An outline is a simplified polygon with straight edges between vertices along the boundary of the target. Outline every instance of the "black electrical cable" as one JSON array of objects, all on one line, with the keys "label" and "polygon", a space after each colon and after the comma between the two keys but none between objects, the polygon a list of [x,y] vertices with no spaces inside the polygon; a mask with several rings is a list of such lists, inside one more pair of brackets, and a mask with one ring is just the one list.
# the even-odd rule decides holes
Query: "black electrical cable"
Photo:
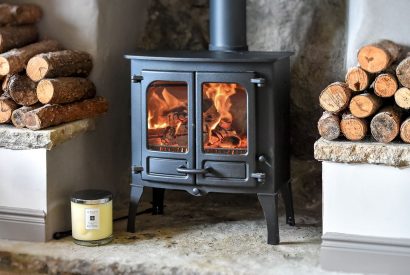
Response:
[{"label": "black electrical cable", "polygon": [[[68,236],[72,235],[72,230],[67,230],[69,231],[55,232],[53,235],[53,239],[58,240]],[[153,209],[154,208],[149,208],[144,210],[140,212],[138,212],[137,211],[136,216],[148,213],[152,213]],[[114,222],[126,219],[128,218],[128,214],[127,216],[123,216],[115,219],[112,221]]]}]

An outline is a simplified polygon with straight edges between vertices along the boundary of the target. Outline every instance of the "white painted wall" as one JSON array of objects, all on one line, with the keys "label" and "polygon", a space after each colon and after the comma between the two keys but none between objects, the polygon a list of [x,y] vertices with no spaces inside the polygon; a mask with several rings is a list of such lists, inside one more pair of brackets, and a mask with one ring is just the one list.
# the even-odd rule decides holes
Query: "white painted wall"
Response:
[{"label": "white painted wall", "polygon": [[322,166],[323,180],[323,234],[330,232],[380,237],[401,238],[410,239],[410,168],[403,169],[381,165],[367,164],[348,164],[328,162],[323,162]]},{"label": "white painted wall", "polygon": [[357,52],[360,46],[374,42],[376,42],[381,39],[390,39],[403,45],[410,46],[410,39],[408,27],[410,23],[410,18],[407,13],[410,9],[410,1],[406,0],[396,0],[392,1],[382,0],[349,0],[347,44],[347,68],[357,64]]}]

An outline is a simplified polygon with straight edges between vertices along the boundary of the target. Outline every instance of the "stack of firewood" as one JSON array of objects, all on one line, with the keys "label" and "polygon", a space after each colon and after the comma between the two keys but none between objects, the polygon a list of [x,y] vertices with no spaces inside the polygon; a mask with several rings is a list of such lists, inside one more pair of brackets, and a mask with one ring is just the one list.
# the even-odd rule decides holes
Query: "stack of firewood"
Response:
[{"label": "stack of firewood", "polygon": [[57,41],[51,40],[38,41],[39,34],[35,24],[41,19],[42,11],[38,6],[30,4],[16,5],[0,4],[0,76],[3,80],[2,87],[2,94],[0,98],[0,123],[12,123],[18,128],[26,127],[33,130],[41,129],[72,121],[96,116],[107,111],[109,103],[102,97],[95,97],[96,93],[95,85],[87,78],[92,68],[92,60],[90,55],[85,52],[66,50]]},{"label": "stack of firewood", "polygon": [[362,46],[358,52],[358,66],[349,69],[343,82],[335,82],[326,87],[319,96],[320,105],[325,111],[318,122],[318,129],[321,136],[328,140],[333,140],[342,135],[348,140],[357,141],[364,139],[370,133],[377,142],[388,143],[400,136],[402,141],[410,144],[410,56],[404,53],[403,48],[390,40],[383,40],[378,43]]}]

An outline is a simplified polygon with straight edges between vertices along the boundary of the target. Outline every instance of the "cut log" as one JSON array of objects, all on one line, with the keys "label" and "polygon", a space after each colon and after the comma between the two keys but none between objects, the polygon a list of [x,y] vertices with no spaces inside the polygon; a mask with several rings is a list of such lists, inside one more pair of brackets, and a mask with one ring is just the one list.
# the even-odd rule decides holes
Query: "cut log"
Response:
[{"label": "cut log", "polygon": [[25,26],[20,26],[0,27],[0,53],[5,52],[14,48],[18,48],[36,42],[38,39],[38,29],[34,26],[29,25]]},{"label": "cut log", "polygon": [[79,76],[84,77],[88,76],[92,68],[92,60],[90,55],[86,52],[67,50],[63,50],[65,51],[60,51],[41,54],[35,56],[30,59],[27,65],[27,75],[34,81],[38,81],[45,78],[51,78],[69,76]]},{"label": "cut log", "polygon": [[399,58],[401,50],[400,46],[389,40],[383,40],[378,43],[368,45],[361,47],[358,53],[358,61],[361,67],[365,70],[371,73],[377,73],[382,71],[386,69],[395,61]]},{"label": "cut log", "polygon": [[11,50],[0,55],[0,75],[14,74],[20,72],[24,70],[29,59],[38,54],[43,53],[61,50],[62,48],[60,44],[56,41],[52,40],[46,40],[31,44],[22,48],[16,49]]},{"label": "cut log", "polygon": [[2,85],[1,87],[4,93],[5,91],[6,93],[8,82],[9,80],[11,75],[8,75],[4,77],[2,81]]},{"label": "cut log", "polygon": [[410,89],[405,87],[401,87],[403,88],[398,89],[394,96],[396,104],[400,107],[404,109],[409,110],[410,108]]},{"label": "cut log", "polygon": [[50,79],[44,79],[39,82],[37,88],[37,96],[40,102],[44,104],[52,104],[69,103],[83,99],[91,98],[95,96],[96,92],[96,88],[92,81],[84,78],[74,77],[60,77],[62,78]]},{"label": "cut log", "polygon": [[327,86],[321,93],[319,97],[320,106],[325,110],[332,113],[337,113],[343,110],[348,106],[351,96],[352,91],[351,91],[346,83],[339,82],[335,82]]},{"label": "cut log", "polygon": [[8,81],[6,90],[14,101],[20,105],[29,106],[34,104],[38,102],[37,94],[36,91],[37,83],[33,81],[28,77],[24,75],[15,74],[10,77]]},{"label": "cut log", "polygon": [[407,57],[399,63],[396,69],[396,75],[400,83],[404,86],[408,88],[410,88],[410,57]]},{"label": "cut log", "polygon": [[25,124],[27,128],[34,130],[42,129],[47,127],[52,126],[58,125],[64,123],[100,115],[108,110],[108,103],[105,98],[101,97],[97,97],[92,99],[88,99],[80,102],[71,103],[64,105],[46,105],[40,108],[26,113],[24,117]]},{"label": "cut log", "polygon": [[403,121],[403,122],[400,128],[400,136],[403,142],[410,143],[410,117]]},{"label": "cut log", "polygon": [[21,25],[34,24],[41,20],[42,15],[42,11],[40,7],[36,5],[32,4],[10,5],[12,4],[0,4],[0,25]]},{"label": "cut log", "polygon": [[361,118],[358,118],[354,116],[350,113],[347,112],[342,115],[342,118],[340,124],[341,131],[345,137],[349,140],[356,141],[362,140],[366,135],[368,131],[368,128],[366,120]]},{"label": "cut log", "polygon": [[329,112],[323,112],[323,114],[320,118],[317,125],[320,136],[328,140],[333,140],[339,137],[340,135],[340,121],[339,116],[336,115]]},{"label": "cut log", "polygon": [[384,108],[377,114],[372,118],[370,126],[372,136],[378,141],[384,143],[390,142],[396,138],[400,131],[401,113],[399,109],[392,106],[389,106]]},{"label": "cut log", "polygon": [[13,101],[10,97],[6,96],[2,96],[1,98],[0,96],[0,123],[9,123],[11,120],[11,116],[13,111],[15,110],[19,107],[18,104]]},{"label": "cut log", "polygon": [[382,104],[382,99],[373,94],[368,93],[364,93],[364,94],[357,95],[353,97],[350,103],[349,108],[351,113],[355,116],[359,118],[365,118],[375,114]]},{"label": "cut log", "polygon": [[353,91],[363,91],[369,87],[373,79],[373,75],[372,75],[361,68],[362,67],[356,66],[358,67],[353,67],[349,69],[347,73],[345,78],[345,82],[347,83],[349,88]]},{"label": "cut log", "polygon": [[30,106],[24,106],[17,109],[12,112],[11,120],[14,126],[18,128],[22,128],[25,127],[24,120],[25,113],[41,107],[42,105],[40,103]]},{"label": "cut log", "polygon": [[390,73],[382,73],[377,76],[372,86],[373,86],[375,94],[381,97],[390,97],[394,95],[397,90],[399,86],[397,81],[396,76]]}]

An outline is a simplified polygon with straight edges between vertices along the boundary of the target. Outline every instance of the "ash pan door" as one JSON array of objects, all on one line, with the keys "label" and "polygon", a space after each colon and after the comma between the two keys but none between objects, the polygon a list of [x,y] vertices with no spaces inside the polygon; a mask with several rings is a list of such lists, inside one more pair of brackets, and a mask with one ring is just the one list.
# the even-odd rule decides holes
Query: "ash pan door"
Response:
[{"label": "ash pan door", "polygon": [[255,76],[254,72],[225,73],[197,72],[196,77],[196,135],[197,139],[196,148],[196,168],[201,169],[207,169],[207,173],[197,175],[197,184],[204,185],[233,186],[255,186],[258,181],[250,176],[255,170],[255,127],[255,86],[250,82]]},{"label": "ash pan door", "polygon": [[142,173],[142,179],[146,180],[167,182],[171,183],[194,184],[195,180],[193,174],[180,173],[181,167],[188,169],[194,169],[194,134],[193,127],[189,127],[194,124],[194,98],[193,94],[194,74],[189,72],[171,72],[147,71],[143,70],[142,75],[143,79],[141,83],[142,101],[142,142],[142,159],[145,170]]}]

